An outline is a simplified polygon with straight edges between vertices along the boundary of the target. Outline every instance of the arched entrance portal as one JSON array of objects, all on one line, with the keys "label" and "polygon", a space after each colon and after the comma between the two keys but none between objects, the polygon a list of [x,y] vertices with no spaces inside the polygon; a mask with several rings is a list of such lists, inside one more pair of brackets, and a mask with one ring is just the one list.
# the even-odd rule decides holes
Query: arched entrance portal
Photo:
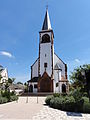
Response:
[{"label": "arched entrance portal", "polygon": [[62,84],[62,93],[66,93],[66,85],[64,84]]},{"label": "arched entrance portal", "polygon": [[40,79],[39,78],[38,87],[38,91],[41,92],[52,92],[52,83],[51,79],[45,71],[44,73]]},{"label": "arched entrance portal", "polygon": [[51,90],[51,83],[50,79],[46,78],[43,78],[40,83],[40,91],[43,92],[50,92]]},{"label": "arched entrance portal", "polygon": [[33,85],[30,85],[29,88],[29,92],[33,92]]}]

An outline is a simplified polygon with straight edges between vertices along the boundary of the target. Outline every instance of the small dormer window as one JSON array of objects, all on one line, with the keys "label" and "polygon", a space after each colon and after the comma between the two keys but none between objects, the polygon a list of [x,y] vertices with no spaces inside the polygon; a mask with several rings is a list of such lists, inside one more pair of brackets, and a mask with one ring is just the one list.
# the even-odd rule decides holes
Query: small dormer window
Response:
[{"label": "small dormer window", "polygon": [[40,43],[46,43],[50,42],[50,36],[47,34],[46,34],[42,36],[42,42]]}]

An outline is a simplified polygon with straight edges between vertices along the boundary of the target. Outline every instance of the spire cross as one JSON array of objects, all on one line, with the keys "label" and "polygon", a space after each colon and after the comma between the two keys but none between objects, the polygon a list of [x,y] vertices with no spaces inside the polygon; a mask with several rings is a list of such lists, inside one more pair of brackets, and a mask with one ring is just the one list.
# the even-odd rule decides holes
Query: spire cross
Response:
[{"label": "spire cross", "polygon": [[46,10],[48,10],[48,3],[46,6]]}]

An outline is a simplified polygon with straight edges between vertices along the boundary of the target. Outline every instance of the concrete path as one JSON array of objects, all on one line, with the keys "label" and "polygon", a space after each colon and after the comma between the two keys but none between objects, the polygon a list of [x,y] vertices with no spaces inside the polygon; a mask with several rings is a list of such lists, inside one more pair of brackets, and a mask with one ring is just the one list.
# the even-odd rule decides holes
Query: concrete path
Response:
[{"label": "concrete path", "polygon": [[13,120],[20,119],[18,120],[22,119],[25,120],[23,119],[28,120],[90,120],[90,114],[72,113],[70,112],[65,112],[55,109],[49,107],[45,105],[43,104],[45,104],[44,99],[45,101],[45,97],[38,97],[38,100],[37,97],[29,97],[27,100],[27,97],[20,97],[17,103],[16,101],[14,102],[9,103],[1,105],[0,106],[0,120]]}]

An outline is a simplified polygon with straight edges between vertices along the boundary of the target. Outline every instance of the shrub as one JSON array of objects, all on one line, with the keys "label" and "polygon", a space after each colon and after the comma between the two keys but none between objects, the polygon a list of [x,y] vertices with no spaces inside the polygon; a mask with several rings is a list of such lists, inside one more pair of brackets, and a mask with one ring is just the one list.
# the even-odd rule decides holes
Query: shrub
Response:
[{"label": "shrub", "polygon": [[63,108],[63,110],[72,111],[74,110],[75,106],[75,100],[73,96],[68,97],[70,96],[66,96],[64,99],[63,105],[64,103]]},{"label": "shrub", "polygon": [[50,100],[50,106],[54,108],[61,109],[62,110],[73,111],[75,106],[75,100],[73,96],[69,97],[67,96],[65,97],[61,96],[59,97],[55,97]]},{"label": "shrub", "polygon": [[8,100],[9,103],[10,99],[10,92],[6,90],[1,92],[2,97],[6,97]]},{"label": "shrub", "polygon": [[1,97],[0,95],[0,104],[7,103],[8,101],[9,100],[5,97]]},{"label": "shrub", "polygon": [[83,108],[83,112],[86,113],[90,113],[90,103],[89,102],[87,103],[88,102],[84,103]]},{"label": "shrub", "polygon": [[56,97],[60,97],[60,94],[58,93],[54,93],[53,96]]},{"label": "shrub", "polygon": [[[75,90],[75,91],[65,96],[59,94],[55,94],[52,96],[48,96],[45,101],[47,104],[47,105],[51,105],[49,106],[51,107],[62,110],[67,111],[75,112],[79,112],[90,113],[90,105],[89,98],[87,97],[82,97],[81,93],[79,92],[78,94],[78,90]],[[59,97],[56,97],[57,96]]]},{"label": "shrub", "polygon": [[10,94],[11,96],[16,94],[15,93],[13,90],[11,93],[10,91]]},{"label": "shrub", "polygon": [[77,89],[72,92],[72,96],[73,96],[76,102],[81,100],[82,96],[82,92],[81,94],[80,89]]},{"label": "shrub", "polygon": [[18,100],[18,96],[15,95],[15,92],[11,92],[11,94],[9,91],[5,90],[6,91],[2,91],[1,94],[0,99],[1,97],[1,103],[4,103],[13,101]]},{"label": "shrub", "polygon": [[78,112],[83,112],[83,107],[84,101],[81,97],[81,99],[75,102],[75,110],[73,111]]},{"label": "shrub", "polygon": [[88,97],[88,93],[86,92],[84,92],[83,95],[84,97]]},{"label": "shrub", "polygon": [[12,96],[10,96],[10,101],[13,101],[18,100],[18,96],[14,95]]},{"label": "shrub", "polygon": [[89,98],[87,97],[82,97],[85,103],[88,102],[89,102]]},{"label": "shrub", "polygon": [[63,93],[60,95],[65,96],[67,95],[67,93]]},{"label": "shrub", "polygon": [[51,99],[50,102],[50,106],[54,108],[61,109],[62,109],[63,105],[64,98],[62,97],[55,97]]},{"label": "shrub", "polygon": [[84,113],[90,113],[90,105],[89,98],[85,97],[83,97],[84,101],[83,110]]},{"label": "shrub", "polygon": [[45,98],[45,103],[48,105],[50,105],[50,100],[54,97],[51,95],[49,96],[47,96],[46,100]]}]

